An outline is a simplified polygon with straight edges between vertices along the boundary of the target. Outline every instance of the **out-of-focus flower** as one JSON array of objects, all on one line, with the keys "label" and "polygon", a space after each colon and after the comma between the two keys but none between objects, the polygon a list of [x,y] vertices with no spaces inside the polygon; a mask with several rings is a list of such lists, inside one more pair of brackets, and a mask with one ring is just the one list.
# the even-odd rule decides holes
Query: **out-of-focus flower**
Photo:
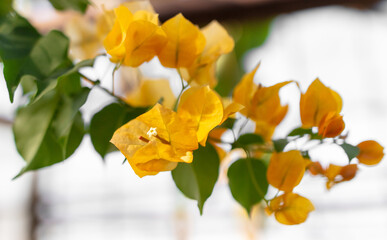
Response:
[{"label": "out-of-focus flower", "polygon": [[162,98],[162,105],[168,108],[172,108],[176,100],[176,98],[172,91],[170,87],[169,81],[166,79],[142,79],[139,86],[133,91],[130,91],[124,98],[126,102],[135,107],[142,107],[151,106],[157,103]]},{"label": "out-of-focus flower", "polygon": [[327,114],[332,113],[330,112],[339,114],[342,108],[342,100],[340,96],[334,91],[327,87],[317,78],[309,87],[305,93],[301,94],[300,105],[300,112],[302,124],[304,128],[310,128],[315,126],[319,126],[320,122]]},{"label": "out-of-focus flower", "polygon": [[114,134],[111,141],[125,156],[136,174],[141,177],[148,175],[154,175],[162,171],[168,171],[172,170],[176,167],[178,162],[185,162],[190,163],[193,159],[192,151],[198,148],[196,135],[196,131],[186,120],[182,119],[173,111],[164,107],[157,103],[151,110],[130,121],[118,129]]},{"label": "out-of-focus flower", "polygon": [[215,71],[216,60],[222,55],[231,52],[234,47],[234,41],[221,24],[220,25],[217,21],[213,21],[203,28],[201,30],[206,40],[206,44],[203,51],[198,56],[194,62],[193,65],[187,68],[188,76],[184,77],[190,84],[195,83],[199,85],[204,85],[209,84],[212,89],[217,83]]},{"label": "out-of-focus flower", "polygon": [[190,88],[183,93],[179,103],[177,112],[179,116],[183,119],[191,119],[194,128],[197,129],[197,138],[200,144],[204,146],[206,142],[209,132],[218,125],[219,125],[223,118],[223,106],[220,98],[216,92],[212,90],[209,86],[204,86],[200,87],[194,87]]},{"label": "out-of-focus flower", "polygon": [[358,169],[357,164],[351,164],[344,166],[340,166],[332,164],[330,164],[328,168],[324,171],[324,175],[326,176],[327,180],[326,186],[328,190],[330,189],[336,184],[346,181],[348,181],[354,178],[356,174]]},{"label": "out-of-focus flower", "polygon": [[273,153],[271,157],[267,172],[267,179],[270,184],[280,190],[287,192],[291,192],[294,187],[298,185],[303,177],[305,170],[305,161],[302,156],[300,152],[296,150],[293,150],[288,152]]},{"label": "out-of-focus flower", "polygon": [[321,120],[318,127],[318,134],[324,138],[332,138],[337,136],[341,134],[345,127],[345,124],[341,115],[336,112],[330,112],[324,116]]},{"label": "out-of-focus flower", "polygon": [[180,13],[174,17],[168,20],[163,24],[161,28],[166,34],[167,42],[158,55],[160,61],[162,65],[166,67],[173,68],[190,67],[203,50],[206,44],[206,39],[197,26],[194,25],[189,21]]},{"label": "out-of-focus flower", "polygon": [[364,141],[358,144],[357,147],[359,148],[360,152],[357,157],[360,163],[367,165],[375,165],[379,163],[382,159],[384,156],[384,149],[378,142],[371,140],[367,140],[369,141]]},{"label": "out-of-focus flower", "polygon": [[233,95],[233,100],[246,108],[240,111],[242,114],[251,119],[256,123],[256,128],[255,132],[263,137],[266,141],[270,140],[274,132],[275,128],[283,119],[286,115],[289,106],[282,106],[279,95],[279,90],[283,87],[292,82],[293,81],[287,81],[268,87],[254,84],[253,79],[259,65],[252,71],[244,76],[239,84],[235,87]]},{"label": "out-of-focus flower", "polygon": [[299,224],[305,222],[310,212],[314,210],[314,207],[310,200],[295,193],[290,192],[279,196],[271,200],[267,208],[266,207],[266,212],[270,215],[274,213],[276,220],[282,224],[291,225]]},{"label": "out-of-focus flower", "polygon": [[158,25],[158,16],[152,12],[142,10],[132,13],[128,8],[122,5],[115,9],[114,8],[115,17],[115,21],[112,29],[104,40],[104,45],[107,52],[111,57],[111,62],[120,62],[127,66],[136,67],[145,62],[149,61],[158,54],[167,42],[166,34],[164,32]]}]

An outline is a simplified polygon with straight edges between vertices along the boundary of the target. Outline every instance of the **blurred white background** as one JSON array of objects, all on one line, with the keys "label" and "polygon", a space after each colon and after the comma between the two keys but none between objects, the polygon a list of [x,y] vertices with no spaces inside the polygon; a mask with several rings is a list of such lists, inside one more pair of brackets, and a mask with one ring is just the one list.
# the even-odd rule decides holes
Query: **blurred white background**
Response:
[{"label": "blurred white background", "polygon": [[[375,167],[361,167],[355,179],[348,183],[339,184],[329,191],[325,190],[325,181],[319,178],[305,177],[295,191],[311,199],[316,208],[306,223],[296,226],[285,226],[277,223],[273,217],[258,216],[253,223],[247,221],[240,207],[231,199],[231,195],[224,180],[216,185],[214,192],[204,207],[204,215],[200,217],[195,202],[185,199],[177,190],[169,173],[162,173],[154,177],[138,178],[127,163],[122,166],[123,156],[119,153],[110,154],[104,163],[93,149],[89,137],[85,137],[81,146],[70,159],[35,173],[27,173],[15,181],[11,180],[23,166],[23,161],[16,151],[10,124],[0,123],[0,240],[28,240],[33,239],[46,240],[167,239],[203,240],[210,239],[295,239],[299,240],[364,239],[383,240],[387,234],[387,164],[385,160]],[[245,61],[246,71],[250,71],[258,61],[262,63],[255,80],[266,86],[287,80],[298,80],[304,90],[318,76],[324,84],[339,92],[344,102],[343,113],[349,135],[349,141],[355,145],[361,141],[371,139],[379,141],[382,145],[387,146],[387,39],[387,3],[383,2],[376,10],[361,11],[342,7],[327,7],[302,11],[279,16],[274,20],[269,38],[264,45],[248,54]],[[289,114],[276,133],[278,137],[284,136],[292,128],[300,125],[298,108],[299,94],[295,86],[288,86],[281,91],[282,101],[291,105]],[[312,153],[312,159],[345,164],[347,160],[341,149],[324,148]],[[0,79],[0,116],[11,121],[16,107],[9,102],[4,80]],[[93,91],[83,109],[86,116],[89,116],[110,100],[103,92]],[[30,226],[37,226],[35,237],[31,236]]]}]

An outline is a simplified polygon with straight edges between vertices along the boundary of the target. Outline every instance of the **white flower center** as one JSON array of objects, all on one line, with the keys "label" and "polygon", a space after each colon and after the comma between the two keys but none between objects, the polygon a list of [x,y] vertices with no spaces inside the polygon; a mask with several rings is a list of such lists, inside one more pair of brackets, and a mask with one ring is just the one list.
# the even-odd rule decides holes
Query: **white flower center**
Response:
[{"label": "white flower center", "polygon": [[151,127],[147,133],[148,137],[151,138],[153,136],[157,136],[157,134],[156,127]]}]

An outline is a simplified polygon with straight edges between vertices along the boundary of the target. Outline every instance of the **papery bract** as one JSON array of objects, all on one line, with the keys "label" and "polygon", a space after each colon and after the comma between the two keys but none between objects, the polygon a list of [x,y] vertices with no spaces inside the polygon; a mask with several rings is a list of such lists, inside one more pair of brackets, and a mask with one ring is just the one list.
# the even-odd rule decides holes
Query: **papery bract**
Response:
[{"label": "papery bract", "polygon": [[271,157],[267,172],[267,179],[270,184],[280,190],[287,192],[291,192],[295,186],[299,184],[304,174],[305,170],[305,161],[302,156],[300,152],[296,150],[293,150],[288,152],[274,153]]},{"label": "papery bract", "polygon": [[174,17],[166,21],[162,26],[163,31],[166,33],[167,38],[167,42],[158,55],[160,61],[163,66],[171,68],[190,67],[193,63],[197,57],[204,49],[206,40],[202,33],[200,32],[199,28],[186,19],[185,19],[183,15],[179,13]]},{"label": "papery bract", "polygon": [[357,172],[358,168],[356,164],[351,164],[344,166],[340,166],[332,164],[331,163],[325,171],[324,172],[325,177],[326,175],[327,181],[326,186],[328,190],[331,188],[336,184],[346,181],[348,181],[354,178]]},{"label": "papery bract", "polygon": [[371,140],[367,140],[369,141],[364,141],[358,144],[357,147],[359,148],[360,152],[357,157],[360,163],[367,165],[375,165],[379,163],[382,159],[384,156],[384,149],[378,142]]},{"label": "papery bract", "polygon": [[291,225],[299,224],[305,222],[310,212],[314,210],[314,207],[310,200],[295,193],[290,192],[279,196],[270,201],[269,205],[266,209],[266,213],[270,214],[274,213],[276,220],[282,224]]},{"label": "papery bract", "polygon": [[168,171],[172,170],[177,166],[177,162],[192,162],[192,151],[198,148],[195,129],[190,128],[188,124],[177,116],[175,112],[165,108],[157,103],[151,110],[135,119],[130,121],[126,124],[118,129],[114,134],[111,141],[125,156],[136,174],[141,177],[148,175],[154,175],[162,171]]},{"label": "papery bract", "polygon": [[175,102],[176,98],[171,89],[169,81],[166,79],[142,79],[140,84],[135,90],[128,93],[125,97],[125,101],[132,106],[137,107],[142,107],[151,106],[157,103],[162,98],[162,105],[168,108],[172,108]]},{"label": "papery bract", "polygon": [[206,40],[206,44],[203,51],[196,59],[193,65],[187,69],[189,76],[185,78],[190,83],[194,82],[199,85],[204,85],[209,84],[213,88],[217,82],[215,74],[215,70],[216,60],[222,55],[231,52],[234,47],[234,41],[224,28],[217,21],[213,21],[203,28],[201,30]]},{"label": "papery bract", "polygon": [[191,119],[192,121],[193,127],[197,129],[197,138],[201,145],[205,146],[205,144],[209,132],[218,125],[219,125],[223,118],[223,106],[220,97],[208,86],[203,86],[201,87],[193,87],[187,90],[182,94],[178,108],[177,112],[179,116],[183,119]]},{"label": "papery bract", "polygon": [[341,115],[335,112],[329,112],[322,118],[320,122],[318,128],[318,134],[324,138],[332,138],[337,136],[341,134],[345,127],[345,124]]},{"label": "papery bract", "polygon": [[309,87],[305,93],[301,94],[300,105],[300,110],[301,120],[304,128],[308,128],[318,126],[323,117],[327,114],[331,112],[336,113],[340,113],[342,106],[342,100],[340,96],[334,91],[327,87],[317,78]]}]

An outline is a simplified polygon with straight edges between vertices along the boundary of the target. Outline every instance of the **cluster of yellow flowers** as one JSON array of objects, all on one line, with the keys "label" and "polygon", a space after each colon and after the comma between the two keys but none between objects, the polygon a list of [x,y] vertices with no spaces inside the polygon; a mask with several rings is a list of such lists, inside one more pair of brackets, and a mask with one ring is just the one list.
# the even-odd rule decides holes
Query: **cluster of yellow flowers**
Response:
[{"label": "cluster of yellow flowers", "polygon": [[[260,65],[244,76],[234,90],[231,101],[222,99],[213,89],[217,83],[215,71],[216,63],[220,56],[233,50],[234,42],[225,29],[216,20],[201,29],[196,26],[179,14],[160,25],[157,15],[148,4],[146,8],[132,3],[121,6],[107,13],[114,23],[104,42],[105,49],[111,57],[111,62],[135,68],[157,56],[164,67],[175,68],[181,77],[182,89],[174,104],[156,103],[157,99],[146,104],[154,106],[150,110],[125,124],[115,132],[111,141],[125,156],[136,174],[141,177],[175,169],[179,162],[188,163],[195,161],[193,152],[206,144],[214,145],[220,156],[226,156],[225,152],[218,144],[223,142],[221,136],[227,130],[221,126],[228,118],[235,118],[235,113],[239,112],[246,119],[255,123],[255,134],[262,137],[264,143],[257,143],[258,148],[242,146],[248,157],[260,158],[269,153],[270,159],[266,174],[267,183],[278,189],[278,194],[272,199],[264,199],[267,204],[266,210],[270,214],[274,213],[277,220],[284,224],[298,224],[304,222],[314,207],[309,200],[292,191],[298,185],[306,172],[326,177],[328,189],[339,182],[351,180],[357,172],[357,164],[342,166],[331,165],[325,170],[318,161],[313,162],[306,151],[296,149],[285,151],[276,149],[272,138],[274,131],[287,114],[288,106],[281,105],[279,94],[280,89],[294,81],[284,82],[268,87],[255,84],[253,78]],[[301,94],[300,109],[302,127],[286,138],[286,143],[302,137],[322,143],[326,139],[332,139],[335,144],[346,144],[345,137],[341,135],[345,127],[343,118],[340,114],[342,107],[342,101],[339,95],[316,79],[309,87],[306,92]],[[370,165],[377,164],[383,157],[383,147],[374,141],[366,141],[352,147],[360,164]],[[143,98],[141,91],[130,97],[129,104]],[[234,134],[235,140],[239,137]]]}]

